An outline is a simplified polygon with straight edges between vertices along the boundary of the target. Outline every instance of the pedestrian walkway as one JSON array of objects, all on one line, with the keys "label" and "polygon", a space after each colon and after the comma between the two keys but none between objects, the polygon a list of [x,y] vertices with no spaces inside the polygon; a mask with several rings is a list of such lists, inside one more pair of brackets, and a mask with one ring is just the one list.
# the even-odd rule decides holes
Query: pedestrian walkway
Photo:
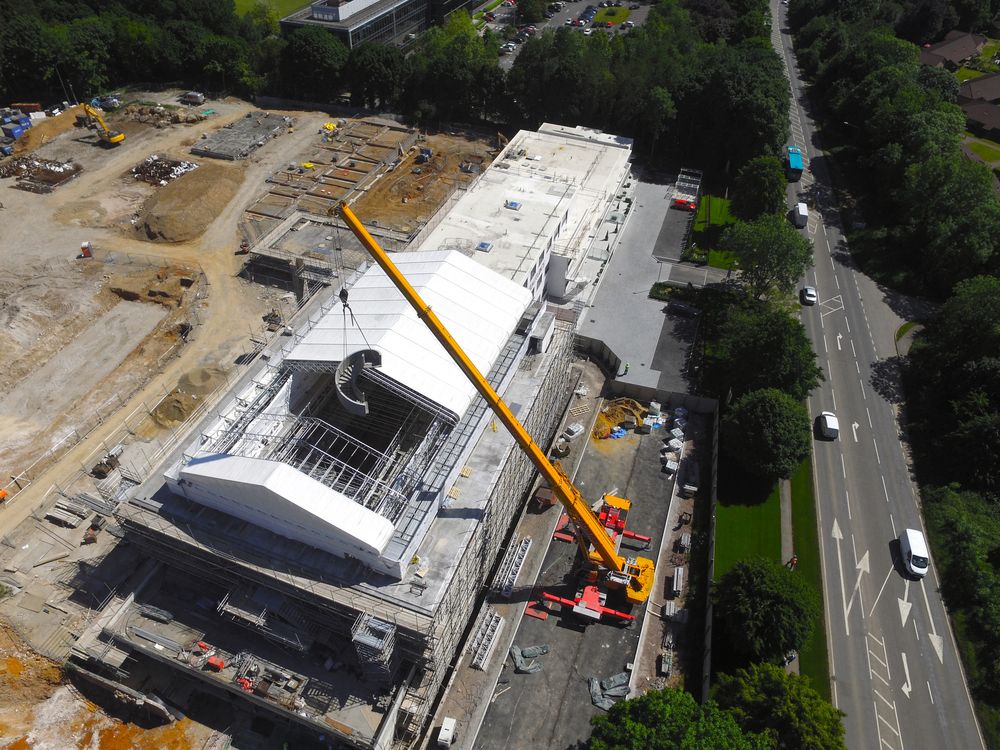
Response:
[{"label": "pedestrian walkway", "polygon": [[[794,550],[793,539],[793,524],[791,490],[791,483],[789,479],[779,479],[779,486],[781,529],[781,559],[788,562],[789,566],[794,570],[797,562],[797,557]],[[791,673],[799,674],[799,665],[798,654],[795,658],[786,665],[786,670]]]}]

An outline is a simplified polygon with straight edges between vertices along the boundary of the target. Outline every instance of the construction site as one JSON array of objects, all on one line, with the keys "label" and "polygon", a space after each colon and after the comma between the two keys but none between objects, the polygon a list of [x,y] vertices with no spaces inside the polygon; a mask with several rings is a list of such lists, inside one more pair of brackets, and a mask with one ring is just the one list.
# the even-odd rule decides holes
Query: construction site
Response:
[{"label": "construction site", "polygon": [[[237,747],[214,714],[249,714],[261,749],[290,736],[304,747],[414,748],[458,719],[462,747],[492,725],[485,712],[521,616],[601,622],[587,631],[600,641],[623,624],[644,635],[615,650],[614,662],[635,670],[591,706],[598,710],[663,673],[663,646],[649,647],[647,600],[672,613],[682,605],[683,578],[637,550],[654,545],[685,555],[691,535],[665,533],[699,487],[702,463],[684,461],[693,435],[711,435],[711,420],[680,394],[655,394],[661,401],[602,411],[605,374],[575,354],[577,321],[610,258],[629,209],[631,141],[596,131],[550,125],[506,139],[462,133],[425,134],[381,118],[331,120],[324,114],[258,113],[227,99],[193,122],[107,120],[106,130],[127,135],[114,150],[100,150],[67,127],[21,157],[78,165],[75,178],[46,192],[20,191],[16,210],[47,212],[50,235],[33,261],[56,285],[93,290],[54,310],[45,309],[44,292],[14,278],[4,311],[20,355],[0,385],[0,407],[25,425],[10,452],[0,582],[9,593],[0,610],[20,639],[137,722],[168,722],[185,736],[175,747]],[[600,445],[614,445],[649,456],[630,515],[629,480],[602,482]],[[22,708],[16,720],[0,714],[4,739],[42,737],[43,713]],[[537,476],[547,454],[584,467],[586,506],[566,475]],[[434,311],[440,330],[431,330],[399,290],[397,272]],[[533,514],[527,501],[540,489],[564,504],[565,514]],[[533,583],[550,538],[555,539],[554,580]],[[71,365],[97,346],[104,352],[85,379]],[[0,228],[0,242],[27,244],[34,228]],[[498,408],[457,357],[464,357],[502,401]],[[372,262],[371,242],[390,253],[395,272]],[[46,382],[66,377],[60,398],[39,398]],[[169,746],[151,729],[129,746]],[[479,707],[461,708],[470,690],[480,691]],[[484,608],[484,599],[535,592]],[[578,566],[594,570],[574,583]],[[442,330],[456,350],[441,347]]]}]

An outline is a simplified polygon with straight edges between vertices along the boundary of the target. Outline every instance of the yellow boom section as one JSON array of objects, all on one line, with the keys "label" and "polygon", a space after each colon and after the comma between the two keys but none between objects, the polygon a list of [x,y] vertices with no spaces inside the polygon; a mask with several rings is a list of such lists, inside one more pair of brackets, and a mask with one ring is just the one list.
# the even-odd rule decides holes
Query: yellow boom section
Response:
[{"label": "yellow boom section", "polygon": [[120,132],[111,130],[107,125],[100,112],[89,105],[85,103],[83,106],[86,114],[97,122],[98,133],[101,140],[111,144],[116,144],[121,142],[125,139],[125,135]]},{"label": "yellow boom section", "polygon": [[592,510],[558,464],[552,463],[452,337],[433,311],[422,299],[396,267],[346,203],[342,202],[338,208],[348,226],[415,310],[421,319],[472,383],[548,483],[565,508],[568,515],[595,548],[596,555],[608,570],[628,577],[628,597],[630,601],[642,602],[647,598],[653,582],[653,562],[643,558],[627,561],[616,552],[614,541]]}]

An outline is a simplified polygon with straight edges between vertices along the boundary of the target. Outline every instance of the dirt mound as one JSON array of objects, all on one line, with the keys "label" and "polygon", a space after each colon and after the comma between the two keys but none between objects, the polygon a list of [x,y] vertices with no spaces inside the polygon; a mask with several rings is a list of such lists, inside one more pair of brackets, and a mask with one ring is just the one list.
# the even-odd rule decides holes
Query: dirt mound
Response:
[{"label": "dirt mound", "polygon": [[626,398],[620,398],[607,403],[598,415],[592,433],[593,437],[599,440],[608,437],[613,428],[617,427],[627,422],[641,423],[646,411],[637,401]]},{"label": "dirt mound", "polygon": [[185,374],[179,379],[177,387],[162,400],[153,411],[151,415],[153,422],[161,428],[171,428],[185,421],[203,402],[205,396],[215,391],[225,378],[225,371],[214,367],[197,368]]},{"label": "dirt mound", "polygon": [[143,275],[127,274],[116,274],[109,279],[108,289],[115,295],[127,301],[143,301],[152,302],[170,308],[176,308],[182,306],[185,289],[193,283],[193,270],[180,266],[168,266],[150,271]]},{"label": "dirt mound", "polygon": [[207,162],[196,170],[183,175],[156,192],[144,205],[135,225],[135,232],[138,239],[162,242],[183,242],[195,239],[204,233],[211,222],[224,210],[239,188],[244,177],[244,165]]},{"label": "dirt mound", "polygon": [[36,120],[32,122],[32,127],[25,131],[24,135],[14,143],[14,155],[28,153],[51,141],[61,134],[72,130],[74,125],[77,114],[83,114],[82,105],[77,105],[54,117],[49,117],[42,120]]},{"label": "dirt mound", "polygon": [[203,367],[191,371],[185,374],[179,379],[178,388],[186,393],[194,395],[206,395],[214,391],[225,379],[225,373],[222,369],[215,367]]}]

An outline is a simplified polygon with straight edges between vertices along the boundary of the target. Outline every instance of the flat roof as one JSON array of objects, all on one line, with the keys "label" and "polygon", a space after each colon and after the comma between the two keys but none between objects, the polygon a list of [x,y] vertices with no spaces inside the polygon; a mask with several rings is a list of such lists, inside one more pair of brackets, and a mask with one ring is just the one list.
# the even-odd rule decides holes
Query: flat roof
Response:
[{"label": "flat roof", "polygon": [[[628,173],[632,140],[590,129],[544,123],[538,132],[522,131],[512,138],[498,157],[420,245],[418,250],[457,249],[470,254],[478,262],[523,286],[552,239],[551,251],[581,261],[591,244],[617,189]],[[557,229],[565,217],[566,222],[555,238]],[[478,250],[484,243],[491,247]]]},{"label": "flat roof", "polygon": [[[457,422],[477,395],[473,386],[380,267],[372,265],[349,291],[350,317],[339,305],[324,316],[287,355],[287,361],[339,362],[359,350],[374,349],[381,353],[382,363],[378,368],[384,375],[449,410]],[[457,252],[441,251],[399,254],[392,258],[404,276],[432,309],[480,371],[487,373],[507,342],[532,299],[528,291]]]}]

